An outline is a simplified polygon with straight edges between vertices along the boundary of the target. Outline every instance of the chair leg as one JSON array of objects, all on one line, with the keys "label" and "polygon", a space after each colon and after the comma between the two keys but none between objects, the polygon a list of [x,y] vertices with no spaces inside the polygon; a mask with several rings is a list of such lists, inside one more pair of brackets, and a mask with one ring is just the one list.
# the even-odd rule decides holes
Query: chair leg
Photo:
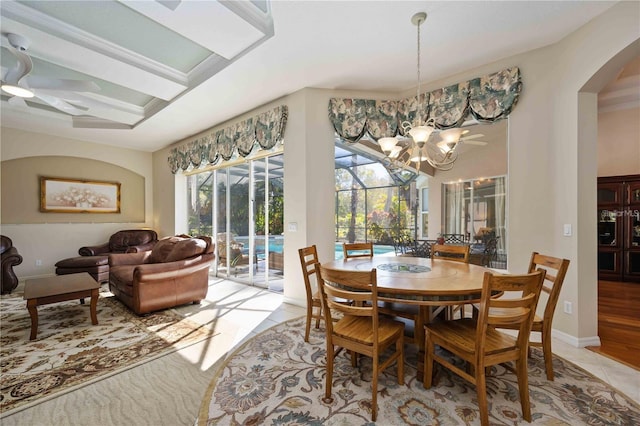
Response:
[{"label": "chair leg", "polygon": [[477,395],[478,403],[480,414],[481,426],[489,426],[488,403],[486,389],[486,385],[485,366],[475,366],[475,375]]},{"label": "chair leg", "polygon": [[332,396],[332,380],[334,360],[334,348],[331,343],[327,342],[326,361],[326,381],[324,402],[329,403],[333,402]]},{"label": "chair leg", "polygon": [[551,348],[551,342],[550,329],[547,333],[547,330],[543,330],[541,334],[542,343],[546,374],[548,380],[553,381],[554,379],[552,351]]},{"label": "chair leg", "polygon": [[432,385],[433,371],[433,358],[435,346],[432,341],[426,340],[425,348],[424,367],[423,385],[425,389],[430,389]]},{"label": "chair leg", "polygon": [[308,342],[309,340],[310,327],[312,318],[312,311],[313,307],[312,306],[308,304],[307,306],[306,319],[305,336],[303,341]]},{"label": "chair leg", "polygon": [[316,324],[315,328],[318,329],[319,329],[320,325],[320,321],[322,316],[322,308],[321,306],[317,309],[319,309],[318,316],[316,318]]},{"label": "chair leg", "polygon": [[375,422],[377,417],[377,393],[379,370],[379,354],[374,353],[373,357],[372,376],[372,421]]},{"label": "chair leg", "polygon": [[400,356],[396,359],[397,364],[398,384],[403,385],[404,383],[404,338],[399,338],[396,343],[396,350]]},{"label": "chair leg", "polygon": [[516,369],[518,381],[519,391],[523,416],[523,417],[527,422],[531,422],[531,412],[529,396],[528,381],[528,376],[527,359],[525,356],[521,356],[519,360],[516,361]]}]

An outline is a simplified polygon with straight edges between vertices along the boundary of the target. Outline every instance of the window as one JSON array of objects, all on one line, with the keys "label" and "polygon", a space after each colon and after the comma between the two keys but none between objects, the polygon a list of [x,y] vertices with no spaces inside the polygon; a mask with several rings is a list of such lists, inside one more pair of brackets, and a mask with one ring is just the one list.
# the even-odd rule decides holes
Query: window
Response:
[{"label": "window", "polygon": [[372,241],[377,245],[389,247],[379,247],[377,252],[386,249],[393,252],[394,239],[401,237],[416,238],[417,212],[417,191],[412,177],[399,171],[395,174],[390,173],[388,169],[378,161],[368,157],[354,148],[336,144],[335,176],[336,180],[335,209],[336,242]]},{"label": "window", "polygon": [[428,192],[429,194],[428,188],[422,188],[421,193],[422,197],[421,202],[421,214],[422,218],[421,227],[421,234],[424,239],[428,238],[428,230],[429,232],[428,223],[429,214],[428,197]]},{"label": "window", "polygon": [[468,236],[472,243],[477,245],[476,249],[482,249],[481,245],[488,243],[490,238],[495,238],[496,253],[491,266],[496,267],[506,268],[506,176],[484,179],[479,179],[443,184],[443,202],[442,206],[443,228],[443,234],[463,234]]}]

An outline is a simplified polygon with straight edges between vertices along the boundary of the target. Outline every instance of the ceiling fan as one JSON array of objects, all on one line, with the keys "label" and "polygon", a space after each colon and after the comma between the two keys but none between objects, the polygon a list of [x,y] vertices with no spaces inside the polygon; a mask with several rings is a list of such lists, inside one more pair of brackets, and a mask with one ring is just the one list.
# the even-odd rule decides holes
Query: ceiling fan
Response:
[{"label": "ceiling fan", "polygon": [[95,82],[89,81],[52,78],[30,75],[33,68],[33,62],[31,58],[26,52],[30,45],[30,40],[26,37],[12,33],[4,33],[10,45],[5,47],[17,58],[17,64],[12,68],[7,70],[3,69],[1,91],[13,96],[7,101],[13,106],[29,107],[24,99],[36,98],[50,106],[71,115],[91,115],[89,109],[100,102],[78,93],[87,92],[97,92],[101,89]]},{"label": "ceiling fan", "polygon": [[455,140],[447,140],[447,138],[442,135],[447,131],[444,131],[437,135],[438,139],[434,142],[437,147],[444,152],[451,150],[456,144],[461,142],[463,144],[469,145],[486,146],[488,142],[477,140],[476,139],[484,137],[484,134],[476,134],[464,136],[469,133],[469,130],[463,130],[460,137]]}]

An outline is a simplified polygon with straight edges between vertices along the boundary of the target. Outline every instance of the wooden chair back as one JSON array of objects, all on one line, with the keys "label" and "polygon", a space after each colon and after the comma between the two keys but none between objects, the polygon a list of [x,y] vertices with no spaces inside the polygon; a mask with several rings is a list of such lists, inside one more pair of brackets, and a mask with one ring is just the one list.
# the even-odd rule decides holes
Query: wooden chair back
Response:
[{"label": "wooden chair back", "polygon": [[[431,388],[433,377],[433,363],[436,362],[463,378],[476,385],[477,398],[480,411],[480,419],[483,426],[489,425],[486,377],[487,367],[514,361],[519,391],[519,395],[524,419],[531,423],[531,412],[528,386],[527,353],[529,336],[536,307],[545,276],[545,271],[539,270],[528,274],[516,275],[496,274],[487,270],[484,275],[482,294],[477,320],[467,318],[451,321],[434,322],[426,326],[425,339],[425,368],[423,382],[426,389]],[[462,359],[470,366],[471,373],[435,351],[438,346]],[[515,338],[499,330],[505,327],[519,330]],[[507,297],[492,297],[501,293],[509,293]]]},{"label": "wooden chair back", "polygon": [[548,380],[554,380],[551,343],[552,339],[551,335],[553,318],[564,279],[566,275],[570,262],[568,259],[563,259],[533,252],[531,258],[529,268],[529,272],[537,270],[543,270],[546,272],[544,285],[543,284],[542,291],[548,294],[541,319],[539,316],[535,316],[532,326],[532,331],[541,333],[541,341],[530,342],[530,346],[542,347],[544,356],[546,375]]},{"label": "wooden chair back", "polygon": [[[308,342],[311,320],[316,318],[316,328],[319,328],[319,323],[322,318],[323,320],[322,309],[322,305],[319,290],[314,289],[311,280],[313,275],[317,285],[317,278],[315,265],[318,263],[318,258],[316,245],[302,248],[298,250],[302,270],[306,293],[307,305],[307,313],[305,333],[305,342]],[[317,308],[317,312],[314,312],[314,308]]]},{"label": "wooden chair back", "polygon": [[[349,271],[337,270],[320,267],[320,290],[325,309],[325,319],[328,335],[333,332],[333,320],[338,319],[345,315],[370,317],[374,335],[373,340],[376,341],[378,317],[376,269],[369,271]],[[351,300],[353,304],[345,304],[343,300]]]},{"label": "wooden chair back", "polygon": [[543,315],[543,321],[548,323],[550,328],[559,297],[560,291],[570,263],[569,259],[564,259],[540,254],[533,251],[528,271],[532,272],[536,270],[546,270],[545,282],[541,290],[548,294]]},{"label": "wooden chair back", "polygon": [[448,245],[434,244],[431,248],[431,259],[440,259],[449,260],[466,263],[469,263],[469,253],[470,247],[468,244],[460,245]]},{"label": "wooden chair back", "polygon": [[373,257],[374,254],[373,249],[373,242],[369,242],[365,243],[343,243],[343,255],[344,259],[354,258],[369,257]]},{"label": "wooden chair back", "polygon": [[[327,345],[326,379],[325,402],[330,403],[332,399],[333,366],[335,356],[343,349],[351,351],[352,367],[357,365],[357,353],[373,358],[372,387],[372,422],[377,418],[377,386],[379,373],[396,361],[397,366],[398,384],[404,384],[404,323],[378,315],[377,282],[376,268],[369,271],[348,271],[332,269],[316,265],[325,318]],[[396,350],[383,361],[380,355],[393,344]],[[340,303],[344,300],[351,300],[352,304]]]},{"label": "wooden chair back", "polygon": [[[487,328],[509,328],[518,330],[517,345],[520,350],[527,351],[529,336],[537,304],[544,280],[545,271],[535,271],[527,274],[518,275],[496,274],[489,272],[485,272],[482,292],[477,321],[476,344],[476,351],[482,355],[485,351]],[[511,294],[507,297],[492,297],[497,293],[519,293],[518,297]]]}]

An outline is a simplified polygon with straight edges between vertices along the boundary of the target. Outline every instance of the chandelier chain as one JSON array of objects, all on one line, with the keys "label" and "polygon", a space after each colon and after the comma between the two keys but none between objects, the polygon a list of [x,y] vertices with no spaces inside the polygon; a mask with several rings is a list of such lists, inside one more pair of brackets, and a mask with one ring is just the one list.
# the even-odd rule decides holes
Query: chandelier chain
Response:
[{"label": "chandelier chain", "polygon": [[420,56],[420,52],[421,48],[420,41],[420,29],[422,21],[417,22],[417,99],[418,113],[417,111],[418,125],[422,125],[422,121],[420,105],[420,83],[421,79]]}]

